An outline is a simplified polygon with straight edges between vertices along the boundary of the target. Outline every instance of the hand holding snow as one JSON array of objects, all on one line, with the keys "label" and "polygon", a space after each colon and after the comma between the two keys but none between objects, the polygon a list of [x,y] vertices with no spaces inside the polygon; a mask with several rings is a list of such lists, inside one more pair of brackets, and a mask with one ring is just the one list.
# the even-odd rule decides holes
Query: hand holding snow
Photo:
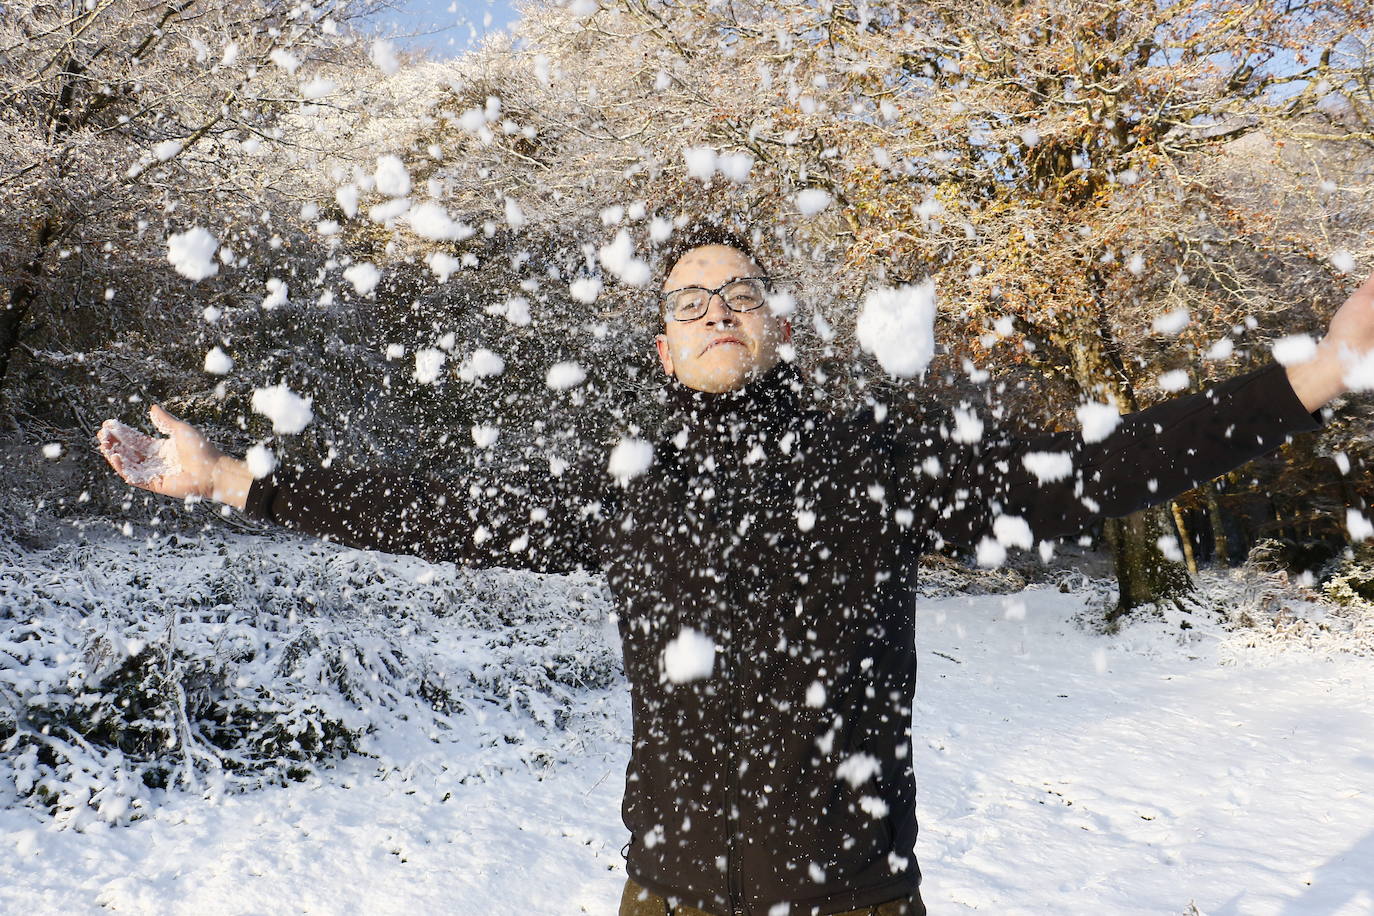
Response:
[{"label": "hand holding snow", "polygon": [[934,353],[933,327],[936,309],[934,281],[926,280],[922,284],[872,290],[866,295],[856,328],[856,334],[861,347],[876,357],[882,367],[893,376],[909,378],[925,371]]}]

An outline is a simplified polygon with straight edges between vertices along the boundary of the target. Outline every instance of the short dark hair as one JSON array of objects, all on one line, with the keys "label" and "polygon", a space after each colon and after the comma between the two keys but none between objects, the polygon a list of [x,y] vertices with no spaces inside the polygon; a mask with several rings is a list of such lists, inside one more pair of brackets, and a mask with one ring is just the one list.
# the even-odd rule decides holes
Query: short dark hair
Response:
[{"label": "short dark hair", "polygon": [[[665,280],[677,263],[690,251],[704,246],[721,246],[735,249],[747,257],[767,273],[767,269],[760,261],[749,241],[742,235],[711,221],[702,220],[689,223],[674,231],[667,243],[661,248],[659,257],[660,281]],[[659,309],[661,318],[666,319],[663,302],[660,297]]]}]

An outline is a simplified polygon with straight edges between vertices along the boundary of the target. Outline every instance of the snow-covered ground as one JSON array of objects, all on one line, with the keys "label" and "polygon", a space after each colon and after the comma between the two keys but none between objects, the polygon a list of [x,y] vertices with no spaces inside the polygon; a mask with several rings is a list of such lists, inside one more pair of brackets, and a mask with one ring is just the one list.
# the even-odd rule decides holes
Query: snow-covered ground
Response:
[{"label": "snow-covered ground", "polygon": [[[1199,619],[1181,631],[1178,618],[1145,620],[1112,637],[1090,633],[1073,622],[1086,598],[1045,588],[1012,595],[923,600],[918,608],[922,667],[914,730],[922,825],[919,850],[931,912],[1177,914],[1306,916],[1374,913],[1374,665],[1369,657],[1340,652],[1340,640],[1299,647],[1250,638]],[[231,914],[318,913],[613,914],[624,878],[619,810],[628,723],[623,683],[580,692],[588,728],[580,742],[550,735],[552,765],[509,763],[539,758],[537,728],[497,771],[485,765],[493,750],[401,731],[376,736],[368,757],[355,756],[303,783],[211,797],[171,792],[132,825],[110,827],[92,818],[80,829],[57,829],[53,821],[17,804],[0,811],[0,913],[89,912]]]}]

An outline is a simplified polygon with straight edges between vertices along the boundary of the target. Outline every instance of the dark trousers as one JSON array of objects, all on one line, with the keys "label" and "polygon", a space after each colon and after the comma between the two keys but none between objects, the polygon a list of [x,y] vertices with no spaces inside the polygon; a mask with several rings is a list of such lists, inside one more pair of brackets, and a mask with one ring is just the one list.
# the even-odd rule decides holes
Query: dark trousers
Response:
[{"label": "dark trousers", "polygon": [[[619,910],[619,916],[710,916],[705,912],[690,906],[671,906],[666,899],[641,887],[631,879],[627,878]],[[918,894],[885,902],[880,904],[844,912],[834,916],[925,916],[926,909]]]}]

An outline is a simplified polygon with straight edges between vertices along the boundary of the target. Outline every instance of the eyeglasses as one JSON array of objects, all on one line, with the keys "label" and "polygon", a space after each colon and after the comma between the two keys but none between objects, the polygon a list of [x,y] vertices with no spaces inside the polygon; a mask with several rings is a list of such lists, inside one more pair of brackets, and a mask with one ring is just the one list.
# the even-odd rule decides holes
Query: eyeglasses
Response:
[{"label": "eyeglasses", "polygon": [[764,305],[773,281],[767,277],[734,278],[714,290],[701,287],[686,287],[666,293],[662,299],[662,310],[665,317],[673,321],[688,322],[702,318],[708,310],[711,299],[719,295],[729,311],[746,312],[755,310]]}]

